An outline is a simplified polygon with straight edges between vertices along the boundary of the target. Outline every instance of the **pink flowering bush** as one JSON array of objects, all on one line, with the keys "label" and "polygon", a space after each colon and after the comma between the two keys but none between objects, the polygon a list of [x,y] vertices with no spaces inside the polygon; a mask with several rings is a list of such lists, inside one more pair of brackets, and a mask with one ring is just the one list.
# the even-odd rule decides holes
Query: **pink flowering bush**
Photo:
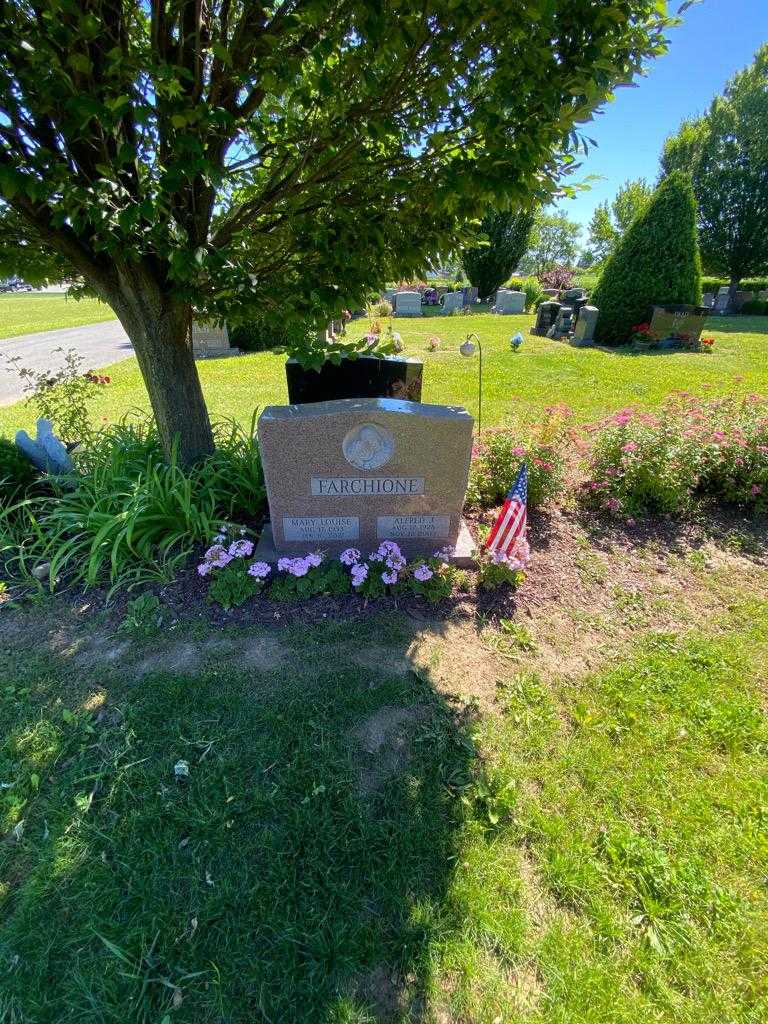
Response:
[{"label": "pink flowering bush", "polygon": [[685,403],[686,416],[698,422],[702,448],[698,487],[699,494],[720,502],[758,511],[768,509],[768,397],[752,394],[742,398],[729,396],[702,404],[691,396]]},{"label": "pink flowering bush", "polygon": [[697,483],[700,460],[697,440],[681,431],[677,415],[666,405],[658,415],[627,409],[621,410],[589,430],[592,436],[592,446],[588,466],[588,479],[583,489],[586,504],[617,515],[660,514],[679,513],[689,507]]},{"label": "pink flowering bush", "polygon": [[526,462],[528,467],[528,508],[536,508],[557,497],[564,489],[567,457],[574,444],[574,433],[568,423],[573,414],[566,405],[548,407],[545,411],[546,418],[540,423],[529,427],[523,438],[518,431],[504,429],[484,432],[482,439],[474,448],[467,494],[468,507],[491,508],[501,503],[514,482],[521,463]]},{"label": "pink flowering bush", "polygon": [[650,513],[678,514],[690,508],[697,498],[754,510],[765,508],[768,485],[768,400],[755,394],[739,400],[733,396],[704,400],[685,392],[670,396],[657,415],[626,408],[587,430],[593,439],[583,494],[588,504],[610,513],[631,516]]}]

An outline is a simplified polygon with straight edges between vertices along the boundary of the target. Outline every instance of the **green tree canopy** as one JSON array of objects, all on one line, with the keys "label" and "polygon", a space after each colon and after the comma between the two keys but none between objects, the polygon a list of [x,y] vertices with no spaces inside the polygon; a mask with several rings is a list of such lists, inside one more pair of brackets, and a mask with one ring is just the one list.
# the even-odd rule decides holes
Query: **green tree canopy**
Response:
[{"label": "green tree canopy", "polygon": [[578,251],[578,245],[581,228],[580,223],[570,220],[565,214],[540,212],[536,214],[531,232],[528,249],[520,265],[525,271],[538,275],[555,266],[562,265],[570,266],[574,264]]},{"label": "green tree canopy", "polygon": [[516,268],[527,248],[535,213],[531,211],[488,212],[481,221],[481,230],[488,240],[488,245],[468,248],[462,251],[462,265],[470,283],[478,288],[479,297],[486,298],[497,290]]},{"label": "green tree canopy", "polygon": [[595,334],[596,341],[621,345],[629,340],[632,327],[647,320],[654,304],[697,304],[701,297],[701,266],[696,237],[696,207],[690,181],[684,173],[676,172],[664,179],[642,211],[632,223],[606,263],[590,301],[600,309]]},{"label": "green tree canopy", "polygon": [[729,81],[722,96],[716,97],[704,117],[683,123],[677,134],[666,141],[661,161],[662,175],[682,170],[690,175],[698,206],[699,239],[703,265],[708,273],[729,277],[732,304],[740,279],[768,272],[768,43],[758,50],[752,65],[737,74]]},{"label": "green tree canopy", "polygon": [[632,222],[647,203],[653,191],[643,179],[626,181],[619,189],[616,196],[612,202],[605,201],[597,206],[590,221],[587,248],[594,262],[602,263],[611,253]]},{"label": "green tree canopy", "polygon": [[[609,7],[580,0],[513,0],[490,5],[484,0],[352,2],[348,0],[256,2],[244,0],[5,0],[0,3],[0,197],[28,227],[30,244],[43,245],[114,309],[133,343],[165,447],[176,437],[185,462],[210,451],[214,442],[187,335],[191,312],[238,321],[256,310],[319,321],[363,296],[369,283],[421,273],[430,253],[456,248],[464,224],[482,216],[489,206],[507,210],[550,199],[580,144],[575,126],[665,47],[666,5],[655,0],[624,0]],[[2,264],[24,274],[27,252],[14,248]]]}]

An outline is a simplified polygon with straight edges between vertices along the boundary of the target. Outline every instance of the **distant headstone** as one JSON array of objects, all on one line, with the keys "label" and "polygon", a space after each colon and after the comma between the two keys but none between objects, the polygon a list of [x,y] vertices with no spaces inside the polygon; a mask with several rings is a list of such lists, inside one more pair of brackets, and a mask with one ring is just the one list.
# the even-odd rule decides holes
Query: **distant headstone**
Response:
[{"label": "distant headstone", "polygon": [[507,314],[520,313],[524,312],[526,297],[524,292],[501,289],[497,292],[495,311],[500,314]]},{"label": "distant headstone", "polygon": [[650,326],[650,334],[657,342],[674,341],[683,341],[694,345],[698,343],[710,310],[704,306],[699,307],[688,305],[669,305],[667,306],[654,306]]},{"label": "distant headstone", "polygon": [[554,322],[546,332],[548,337],[559,339],[570,333],[573,325],[573,310],[571,306],[561,305]]},{"label": "distant headstone", "polygon": [[758,300],[763,302],[768,301],[768,289],[765,289],[758,291]]},{"label": "distant headstone", "polygon": [[429,554],[442,547],[455,547],[459,537],[471,455],[473,419],[464,409],[388,399],[339,400],[308,405],[267,407],[258,420],[258,434],[271,516],[272,540],[277,555],[297,554],[319,549],[336,555],[351,545],[366,554],[386,539],[396,540],[406,555]]},{"label": "distant headstone", "polygon": [[413,317],[420,317],[422,314],[421,296],[419,292],[411,291],[400,291],[395,294],[394,311],[396,316]]},{"label": "distant headstone", "polygon": [[194,359],[212,358],[239,354],[239,350],[230,346],[229,334],[226,324],[220,325],[196,321],[192,321],[192,344]]},{"label": "distant headstone", "polygon": [[590,345],[593,341],[595,328],[599,314],[599,310],[595,306],[585,305],[580,309],[578,318],[575,325],[572,343],[574,346],[581,347]]},{"label": "distant headstone", "polygon": [[559,289],[552,288],[548,288],[543,290],[543,294],[555,300],[559,300],[560,294]]},{"label": "distant headstone", "polygon": [[26,431],[21,430],[16,433],[15,440],[16,444],[29,461],[42,471],[52,474],[63,474],[72,472],[73,468],[72,460],[65,445],[54,435],[51,421],[43,418],[37,420],[35,439],[30,438]]},{"label": "distant headstone", "polygon": [[467,306],[472,305],[477,302],[478,296],[478,287],[474,286],[468,286],[463,289],[464,305]]},{"label": "distant headstone", "polygon": [[455,310],[463,308],[463,292],[447,292],[442,295],[440,301],[444,314],[452,314]]},{"label": "distant headstone", "polygon": [[743,290],[737,290],[735,298],[735,309],[738,311],[747,302],[753,301],[755,297],[755,293],[753,291]]},{"label": "distant headstone", "polygon": [[713,308],[715,303],[715,294],[712,292],[704,292],[702,299],[702,306],[709,308]]},{"label": "distant headstone", "polygon": [[540,336],[546,336],[548,331],[554,325],[561,306],[561,302],[553,301],[539,303],[535,324],[531,331],[532,334]]},{"label": "distant headstone", "polygon": [[723,312],[727,309],[729,302],[729,288],[726,286],[718,289],[718,292],[715,298],[714,309],[717,312]]}]

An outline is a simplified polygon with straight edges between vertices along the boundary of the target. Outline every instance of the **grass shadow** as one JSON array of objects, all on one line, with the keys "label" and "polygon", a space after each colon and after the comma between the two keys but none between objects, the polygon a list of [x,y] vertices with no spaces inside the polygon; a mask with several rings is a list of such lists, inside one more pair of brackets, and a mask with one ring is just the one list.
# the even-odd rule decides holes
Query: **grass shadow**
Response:
[{"label": "grass shadow", "polygon": [[[138,681],[116,668],[94,674],[103,698],[100,711],[81,697],[90,688],[72,677],[73,660],[44,652],[26,659],[6,648],[0,660],[16,673],[14,691],[0,705],[4,739],[0,756],[0,779],[12,781],[20,807],[5,806],[6,826],[23,815],[23,831],[0,846],[0,967],[6,976],[0,1019],[39,1022],[178,1022],[358,1021],[424,1020],[433,934],[442,927],[448,904],[462,813],[460,796],[472,778],[474,753],[468,722],[432,686],[423,669],[411,671],[410,630],[391,617],[350,626],[334,622],[292,635],[283,664],[267,673],[220,665],[195,674],[153,673]],[[350,651],[382,651],[381,665],[338,653],[341,635]]]}]

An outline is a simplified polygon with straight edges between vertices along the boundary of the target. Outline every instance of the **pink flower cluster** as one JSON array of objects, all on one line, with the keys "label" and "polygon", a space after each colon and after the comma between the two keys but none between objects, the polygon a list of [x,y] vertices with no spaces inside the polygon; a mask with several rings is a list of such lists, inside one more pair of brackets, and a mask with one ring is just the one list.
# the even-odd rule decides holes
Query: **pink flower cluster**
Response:
[{"label": "pink flower cluster", "polygon": [[303,557],[284,557],[279,559],[277,564],[278,570],[285,572],[295,577],[302,577],[306,575],[311,568],[319,567],[324,557],[319,553],[310,553]]},{"label": "pink flower cluster", "polygon": [[511,551],[507,553],[498,552],[496,551],[491,554],[491,561],[497,565],[501,564],[506,566],[512,570],[522,570],[526,569],[530,561],[530,547],[526,538],[520,537]]},{"label": "pink flower cluster", "polygon": [[[197,567],[197,574],[203,577],[208,576],[213,570],[224,568],[235,560],[248,558],[254,553],[254,543],[250,540],[242,537],[234,541],[227,546],[227,533],[221,532],[214,537],[214,543],[205,552],[203,560]],[[267,562],[259,561],[249,566],[246,573],[259,580],[264,580],[271,571],[271,566]],[[240,533],[244,534],[245,530],[241,528]]]}]

